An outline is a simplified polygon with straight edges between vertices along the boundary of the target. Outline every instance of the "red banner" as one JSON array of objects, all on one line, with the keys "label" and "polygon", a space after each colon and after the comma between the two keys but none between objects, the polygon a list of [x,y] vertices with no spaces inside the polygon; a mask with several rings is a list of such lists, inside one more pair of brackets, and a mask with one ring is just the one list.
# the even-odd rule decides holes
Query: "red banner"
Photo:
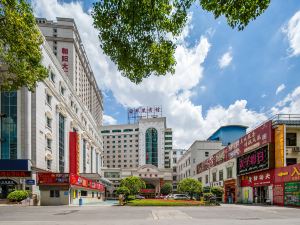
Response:
[{"label": "red banner", "polygon": [[70,160],[69,167],[69,172],[73,174],[79,174],[79,156],[78,151],[79,153],[79,148],[78,144],[79,138],[77,132],[69,132],[69,162]]},{"label": "red banner", "polygon": [[38,173],[37,174],[37,184],[40,185],[68,185],[69,183],[69,174],[65,173],[44,173],[40,172]]},{"label": "red banner", "polygon": [[255,173],[249,175],[245,175],[241,177],[241,187],[246,187],[267,186],[273,184],[274,176],[274,170],[272,169],[273,170],[268,170]]},{"label": "red banner", "polygon": [[275,183],[280,183],[296,181],[300,181],[300,162],[299,164],[291,165],[286,167],[278,168],[275,169]]},{"label": "red banner", "polygon": [[0,171],[0,177],[31,177],[31,172],[29,171]]},{"label": "red banner", "polygon": [[273,202],[275,205],[279,205],[283,206],[284,204],[284,184],[282,183],[280,184],[274,184],[273,191]]},{"label": "red banner", "polygon": [[102,191],[103,193],[105,188],[103,184],[96,182],[93,181],[89,179],[79,176],[75,174],[70,174],[70,184],[75,186],[84,187],[92,189],[96,189]]}]

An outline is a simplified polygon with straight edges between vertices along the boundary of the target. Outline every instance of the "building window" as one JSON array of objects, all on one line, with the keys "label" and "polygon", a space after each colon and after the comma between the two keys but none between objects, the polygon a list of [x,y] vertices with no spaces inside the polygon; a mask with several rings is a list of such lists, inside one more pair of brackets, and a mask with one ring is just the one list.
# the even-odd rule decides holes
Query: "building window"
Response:
[{"label": "building window", "polygon": [[46,160],[47,168],[49,170],[51,170],[51,166],[52,162],[51,160]]},{"label": "building window", "polygon": [[227,179],[232,178],[232,167],[227,167]]},{"label": "building window", "polygon": [[216,174],[218,173],[214,172],[212,173],[213,181],[214,182],[216,182],[217,178],[216,180],[217,175]]},{"label": "building window", "polygon": [[48,94],[46,94],[46,103],[51,106],[52,98],[52,96]]},{"label": "building window", "polygon": [[205,175],[205,182],[207,185],[209,181],[208,180],[208,175]]},{"label": "building window", "polygon": [[46,123],[48,128],[52,128],[52,119],[47,116],[46,117]]},{"label": "building window", "polygon": [[65,119],[62,114],[59,114],[59,169],[60,173],[62,173],[64,172],[65,162],[64,164],[65,154]]},{"label": "building window", "polygon": [[1,140],[0,145],[1,159],[17,159],[17,92],[3,92],[1,93],[0,110],[0,114],[2,114],[0,118],[0,128]]},{"label": "building window", "polygon": [[146,164],[151,164],[157,166],[158,166],[158,159],[157,142],[157,130],[154,128],[151,128],[147,129],[145,137],[146,141]]},{"label": "building window", "polygon": [[49,138],[46,139],[47,148],[50,150],[52,149],[52,140]]},{"label": "building window", "polygon": [[51,70],[50,75],[50,77],[51,81],[55,83],[55,75]]},{"label": "building window", "polygon": [[219,173],[219,181],[223,181],[223,170],[220,170]]},{"label": "building window", "polygon": [[286,133],[286,146],[297,146],[297,134],[295,133]]},{"label": "building window", "polygon": [[205,152],[205,157],[208,157],[209,156],[209,152]]},{"label": "building window", "polygon": [[202,183],[202,177],[200,177],[199,176],[198,181]]},{"label": "building window", "polygon": [[53,198],[59,198],[60,197],[60,193],[59,190],[50,190],[50,197]]},{"label": "building window", "polygon": [[87,191],[85,191],[81,190],[81,196],[82,196],[86,197],[87,195]]}]

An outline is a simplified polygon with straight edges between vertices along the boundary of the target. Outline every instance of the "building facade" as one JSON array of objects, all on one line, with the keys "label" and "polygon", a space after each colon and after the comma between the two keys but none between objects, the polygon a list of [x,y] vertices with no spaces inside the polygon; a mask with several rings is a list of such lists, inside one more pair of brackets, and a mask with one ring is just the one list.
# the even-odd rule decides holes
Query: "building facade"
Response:
[{"label": "building facade", "polygon": [[[60,61],[53,53],[53,49],[46,40],[41,47],[43,56],[42,64],[49,69],[49,77],[37,84],[35,91],[31,92],[24,88],[14,92],[1,92],[0,99],[1,130],[0,159],[0,180],[1,198],[5,198],[9,192],[15,189],[31,190],[42,205],[71,204],[77,204],[80,197],[84,198],[86,202],[101,199],[104,192],[104,186],[99,181],[102,164],[102,153],[103,147],[102,138],[99,131],[99,127],[102,120],[102,99],[97,98],[97,103],[100,107],[100,116],[96,117],[95,112],[91,111],[78,93],[69,77],[63,69]],[[70,63],[69,70],[74,67]],[[78,168],[71,173],[74,167]],[[65,48],[62,43],[61,48]]]}]

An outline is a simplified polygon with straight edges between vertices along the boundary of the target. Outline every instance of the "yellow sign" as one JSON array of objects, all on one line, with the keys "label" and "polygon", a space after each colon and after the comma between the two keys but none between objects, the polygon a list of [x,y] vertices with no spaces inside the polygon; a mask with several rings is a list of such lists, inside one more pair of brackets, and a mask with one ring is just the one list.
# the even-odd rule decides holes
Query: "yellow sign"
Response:
[{"label": "yellow sign", "polygon": [[285,143],[284,136],[285,125],[278,125],[278,126],[275,130],[275,168],[279,168],[284,167],[284,147]]},{"label": "yellow sign", "polygon": [[298,176],[300,176],[300,172],[298,171],[297,167],[293,167],[293,173],[291,174],[292,178],[295,174]]},{"label": "yellow sign", "polygon": [[288,172],[280,172],[278,175],[280,177],[289,175],[288,174]]}]

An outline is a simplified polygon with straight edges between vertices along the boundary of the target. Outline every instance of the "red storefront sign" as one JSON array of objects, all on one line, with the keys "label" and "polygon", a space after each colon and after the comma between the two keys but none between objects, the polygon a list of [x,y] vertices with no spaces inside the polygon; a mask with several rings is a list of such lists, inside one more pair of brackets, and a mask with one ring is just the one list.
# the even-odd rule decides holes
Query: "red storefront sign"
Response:
[{"label": "red storefront sign", "polygon": [[75,174],[79,174],[79,148],[78,144],[79,138],[77,132],[69,132],[69,161],[70,159],[69,168],[70,173]]},{"label": "red storefront sign", "polygon": [[142,189],[141,188],[140,193],[155,193],[155,189]]},{"label": "red storefront sign", "polygon": [[300,162],[299,164],[291,165],[286,167],[278,168],[275,169],[275,183],[282,183],[287,182],[300,181]]},{"label": "red storefront sign", "polygon": [[92,189],[96,189],[100,191],[104,192],[104,185],[100,183],[92,181],[92,180],[79,176],[76,174],[70,174],[70,184],[76,186],[80,187],[84,187]]},{"label": "red storefront sign", "polygon": [[37,173],[37,184],[40,185],[69,185],[69,174],[65,173]]},{"label": "red storefront sign", "polygon": [[275,205],[279,205],[283,206],[284,204],[284,184],[282,183],[280,184],[274,184],[273,189],[273,202]]},{"label": "red storefront sign", "polygon": [[0,177],[31,177],[31,172],[29,171],[0,171]]},{"label": "red storefront sign", "polygon": [[241,187],[245,187],[268,186],[272,184],[273,184],[274,175],[274,171],[273,169],[271,170],[263,171],[247,175],[242,176],[241,179]]}]

